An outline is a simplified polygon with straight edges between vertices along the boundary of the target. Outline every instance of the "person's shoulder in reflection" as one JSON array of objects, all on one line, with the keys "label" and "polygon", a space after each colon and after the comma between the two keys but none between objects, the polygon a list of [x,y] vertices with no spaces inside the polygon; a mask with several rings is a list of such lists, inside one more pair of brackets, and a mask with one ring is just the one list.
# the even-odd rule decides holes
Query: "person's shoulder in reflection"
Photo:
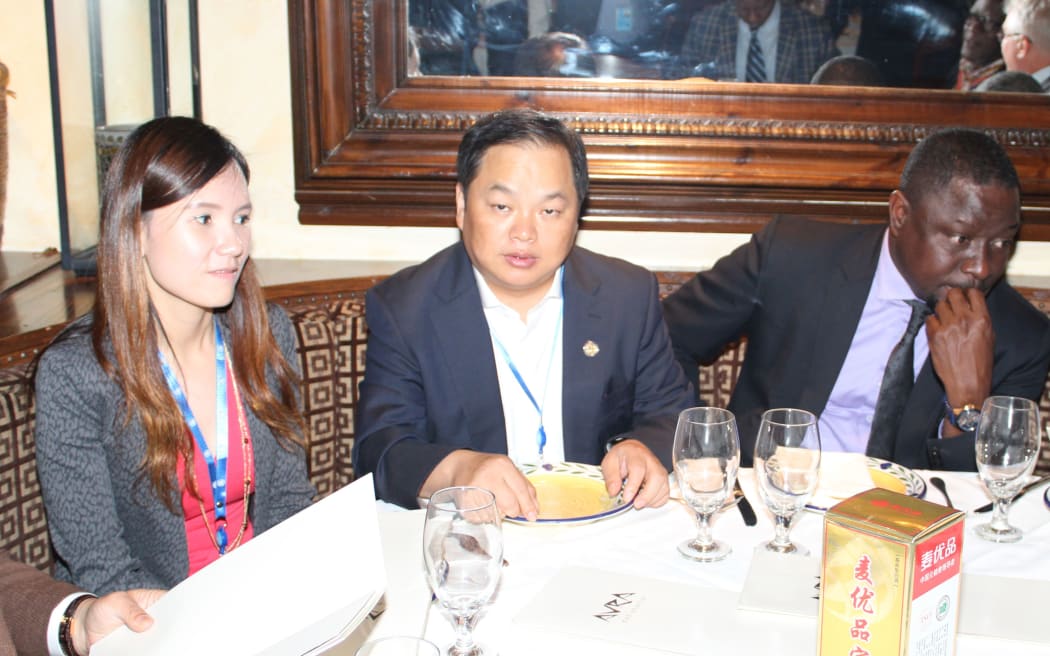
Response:
[{"label": "person's shoulder in reflection", "polygon": [[117,592],[101,597],[84,594],[72,585],[55,580],[31,566],[15,560],[6,553],[0,552],[0,654],[48,654],[52,656],[89,655],[91,646],[120,626],[126,626],[137,633],[147,630],[154,622],[145,610],[164,594],[162,590],[133,590],[129,592]]},{"label": "person's shoulder in reflection", "polygon": [[596,73],[594,56],[585,40],[574,34],[562,32],[551,32],[530,38],[519,46],[514,60],[514,75],[528,77],[594,77]]},{"label": "person's shoulder in reflection", "polygon": [[976,87],[975,91],[1031,93],[1043,93],[1043,89],[1037,80],[1029,74],[1018,71],[1002,71],[984,80]]},{"label": "person's shoulder in reflection", "polygon": [[691,21],[676,68],[680,77],[698,76],[726,80],[807,84],[819,66],[836,54],[831,34],[826,22],[788,1],[774,0],[726,0],[696,14]]},{"label": "person's shoulder in reflection", "polygon": [[1005,7],[1006,15],[1002,25],[1001,51],[1007,70],[1029,73],[1040,85],[1043,91],[1050,92],[1050,0],[1007,0]]},{"label": "person's shoulder in reflection", "polygon": [[[697,380],[698,363],[714,360],[727,344],[747,335],[744,361],[729,404],[738,421],[744,460],[749,464],[762,411],[772,407],[798,407],[818,414],[823,449],[858,452],[917,468],[975,470],[974,428],[958,421],[967,407],[980,408],[986,396],[1004,394],[1039,399],[1050,367],[1050,320],[1003,280],[1020,228],[1019,180],[1003,147],[982,132],[955,129],[937,132],[923,139],[910,153],[897,188],[888,198],[888,224],[831,223],[788,217],[777,218],[745,244],[681,286],[664,301],[665,316],[677,356],[690,380]],[[910,369],[884,383],[888,360],[910,324],[915,331]],[[933,306],[935,314],[921,322],[925,308]]]},{"label": "person's shoulder in reflection", "polygon": [[865,57],[878,64],[887,80],[887,86],[918,88],[951,88],[955,82],[967,8],[964,0],[881,0],[877,2],[863,2],[861,14],[861,29],[854,54]]},{"label": "person's shoulder in reflection", "polygon": [[878,67],[868,59],[852,55],[840,55],[829,60],[822,65],[813,76],[811,84],[819,85],[880,87],[885,85],[885,79]]},{"label": "person's shoulder in reflection", "polygon": [[667,499],[673,435],[678,413],[691,404],[693,394],[673,356],[660,311],[657,283],[653,274],[631,263],[593,253],[574,244],[589,184],[586,153],[580,135],[554,117],[520,109],[484,116],[463,136],[457,156],[456,217],[462,240],[370,289],[365,299],[370,333],[360,397],[353,460],[357,476],[373,472],[378,497],[410,508],[442,487],[474,484],[494,491],[501,513],[535,519],[539,511],[535,489],[515,465],[562,461],[600,465],[609,495],[633,501],[636,508],[662,505]]},{"label": "person's shoulder in reflection", "polygon": [[1000,31],[1005,15],[1002,0],[976,0],[971,7],[965,22],[957,77],[954,88],[960,90],[975,90],[984,81],[1004,70],[1005,65],[1000,52]]},{"label": "person's shoulder in reflection", "polygon": [[304,422],[299,408],[294,328],[283,310],[265,302],[250,254],[253,216],[248,186],[249,167],[242,153],[216,129],[188,117],[161,117],[138,126],[117,150],[106,174],[101,201],[97,294],[92,312],[69,325],[40,356],[35,380],[37,469],[56,561],[56,576],[98,594],[134,588],[169,588],[309,505],[315,493],[307,475],[304,448]]}]

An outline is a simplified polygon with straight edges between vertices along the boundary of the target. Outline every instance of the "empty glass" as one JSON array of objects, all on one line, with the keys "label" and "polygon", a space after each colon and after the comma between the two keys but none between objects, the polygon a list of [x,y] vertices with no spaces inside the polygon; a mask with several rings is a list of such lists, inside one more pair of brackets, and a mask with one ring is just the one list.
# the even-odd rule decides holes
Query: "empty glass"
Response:
[{"label": "empty glass", "polygon": [[740,452],[738,431],[734,415],[726,409],[710,407],[684,409],[679,416],[674,439],[673,456],[675,476],[684,499],[697,516],[697,536],[680,544],[678,550],[687,558],[705,562],[721,560],[731,552],[731,548],[724,543],[713,539],[710,528],[710,518],[721,509],[732,491],[739,467]]},{"label": "empty glass", "polygon": [[775,538],[764,546],[767,550],[783,553],[808,554],[808,550],[791,542],[789,536],[792,520],[811,497],[818,484],[821,450],[817,418],[813,413],[801,409],[783,408],[768,410],[763,414],[755,444],[754,465],[756,483],[764,503],[775,516]]},{"label": "empty glass", "polygon": [[979,537],[996,542],[1015,542],[1021,539],[1023,531],[1010,525],[1007,519],[1010,503],[1034,468],[1039,450],[1040,435],[1038,406],[1029,399],[1005,396],[993,396],[985,400],[976,434],[976,460],[979,476],[993,498],[994,503],[992,519],[989,523],[977,526],[976,532]]},{"label": "empty glass", "polygon": [[492,491],[477,487],[452,487],[437,491],[429,499],[423,533],[424,561],[429,584],[443,611],[447,613],[454,625],[456,638],[447,653],[453,656],[482,656],[483,650],[473,641],[473,630],[480,612],[496,591],[502,569],[503,553],[501,518]]}]

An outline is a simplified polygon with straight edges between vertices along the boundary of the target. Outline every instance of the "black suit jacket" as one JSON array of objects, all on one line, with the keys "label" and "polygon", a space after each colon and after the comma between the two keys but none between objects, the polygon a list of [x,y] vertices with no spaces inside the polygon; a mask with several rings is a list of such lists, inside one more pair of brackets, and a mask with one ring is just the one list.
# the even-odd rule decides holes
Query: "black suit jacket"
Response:
[{"label": "black suit jacket", "polygon": [[[820,414],[826,405],[855,333],[874,276],[885,225],[861,226],[779,218],[712,268],[697,275],[664,301],[664,311],[677,357],[690,380],[696,380],[697,362],[714,360],[728,342],[747,335],[746,358],[728,407],[738,419],[744,463],[750,463],[762,411],[778,407],[797,407]],[[993,393],[1039,399],[1050,364],[1050,321],[1003,280],[986,297],[996,337],[992,387]],[[943,386],[927,358],[909,398],[895,445],[893,460],[908,467],[975,470],[973,434],[939,440],[938,427],[945,415]]]},{"label": "black suit jacket", "polygon": [[[361,386],[354,459],[356,474],[374,473],[377,496],[405,506],[414,506],[418,491],[435,466],[452,451],[463,448],[507,454],[505,422],[490,337],[471,263],[462,244],[452,245],[420,265],[406,269],[367,292],[366,311],[370,332],[365,373]],[[563,379],[562,403],[565,456],[568,461],[599,464],[609,439],[623,434],[640,439],[670,470],[673,435],[678,413],[692,403],[694,395],[674,358],[660,310],[656,280],[652,274],[636,266],[574,247],[565,263],[564,282]],[[594,357],[587,357],[581,347],[590,340],[601,349]]]}]

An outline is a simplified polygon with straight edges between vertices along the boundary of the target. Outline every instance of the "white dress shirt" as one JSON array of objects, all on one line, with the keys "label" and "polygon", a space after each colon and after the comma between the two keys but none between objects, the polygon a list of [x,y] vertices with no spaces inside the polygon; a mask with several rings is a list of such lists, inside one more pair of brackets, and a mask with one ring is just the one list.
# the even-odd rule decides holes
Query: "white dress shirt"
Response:
[{"label": "white dress shirt", "polygon": [[506,350],[542,411],[542,422],[547,440],[543,453],[544,462],[564,461],[564,446],[562,420],[562,364],[563,320],[562,267],[558,270],[546,295],[526,314],[526,321],[522,322],[519,313],[499,301],[475,267],[474,272],[491,338],[506,426],[508,456],[518,464],[539,462],[538,433],[541,417],[519,384],[496,342],[497,338]]},{"label": "white dress shirt", "polygon": [[[758,36],[765,64],[766,82],[775,82],[777,48],[780,13],[780,4],[778,0],[768,18],[758,29]],[[736,81],[745,81],[751,29],[743,20],[738,20],[738,30],[736,54]]]},{"label": "white dress shirt", "polygon": [[[904,334],[911,316],[912,308],[906,301],[915,299],[914,293],[896,267],[889,253],[887,232],[884,236],[875,274],[861,317],[848,352],[826,405],[818,421],[823,451],[865,452],[867,445],[879,390],[889,355]],[[914,376],[918,375],[929,354],[929,347],[925,329],[919,329],[914,342]]]}]

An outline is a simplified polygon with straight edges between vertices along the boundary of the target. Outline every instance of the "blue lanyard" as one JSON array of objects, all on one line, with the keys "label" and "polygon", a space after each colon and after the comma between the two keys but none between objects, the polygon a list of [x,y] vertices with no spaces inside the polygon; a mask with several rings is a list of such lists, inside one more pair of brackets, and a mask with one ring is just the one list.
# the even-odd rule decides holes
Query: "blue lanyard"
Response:
[{"label": "blue lanyard", "polygon": [[226,353],[222,334],[217,317],[214,321],[216,374],[216,454],[212,454],[188,403],[186,396],[162,352],[158,352],[165,379],[207,464],[212,488],[216,526],[216,541],[220,556],[225,553],[228,542],[226,527],[227,472],[228,434],[228,423]]},{"label": "blue lanyard", "polygon": [[[538,413],[540,421],[537,435],[538,453],[541,463],[543,459],[543,453],[547,442],[547,438],[543,422],[543,409],[529,389],[523,377],[511,358],[508,352],[498,338],[493,334],[492,339],[519,385]],[[554,355],[561,331],[564,311],[564,294],[563,294],[557,322],[556,330],[552,341],[547,371],[547,379],[548,385]],[[546,385],[544,390],[546,394]]]}]

